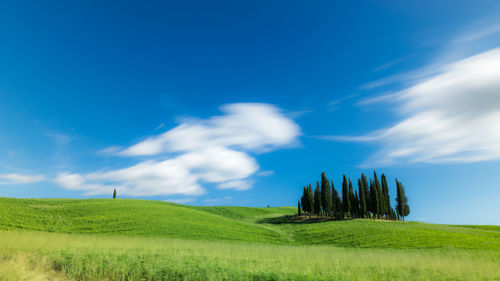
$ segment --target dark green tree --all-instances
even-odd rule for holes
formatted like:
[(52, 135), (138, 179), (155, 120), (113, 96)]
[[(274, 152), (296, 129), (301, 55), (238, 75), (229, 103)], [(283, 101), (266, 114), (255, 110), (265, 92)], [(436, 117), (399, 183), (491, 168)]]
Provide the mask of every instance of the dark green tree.
[(324, 172), (322, 172), (321, 177), (321, 203), (324, 214), (327, 216), (331, 213), (332, 209), (332, 199), (331, 188), (328, 180)]
[(367, 210), (366, 197), (366, 193), (364, 185), (362, 180), (360, 179), (358, 179), (358, 186), (360, 211), (360, 217), (364, 218), (367, 217), (368, 209)]
[(334, 215), (336, 219), (341, 219), (344, 217), (343, 214), (342, 202), (340, 198), (339, 194), (335, 188), (334, 185), (333, 181), (331, 181), (332, 193), (332, 206), (333, 204)]
[(362, 173), (361, 178), (362, 184), (363, 182), (363, 187), (365, 191), (365, 199), (367, 207), (367, 211), (366, 215), (369, 219), (370, 215), (369, 213), (372, 209), (371, 203), (372, 203), (370, 194), (368, 181), (364, 173)]
[(113, 194), (113, 199), (116, 199), (116, 194), (117, 196), (116, 189), (114, 189)]
[(397, 204), (396, 206), (396, 210), (400, 218), (404, 221), (404, 218), (410, 214), (410, 208), (408, 204), (408, 200), (405, 194), (405, 192), (403, 184), (396, 179), (397, 192), (397, 196), (396, 200)]
[(392, 207), (391, 206), (389, 218), (391, 220), (396, 220), (396, 213)]
[(314, 196), (312, 186), (310, 183), (307, 189), (307, 196), (309, 207), (309, 215), (311, 216), (313, 214), (314, 206)]
[(301, 203), (302, 202), (298, 201), (298, 215), (300, 218), (301, 214)]
[(308, 187), (307, 186), (303, 188), (303, 194), (301, 200), (301, 204), (304, 211), (309, 214), (311, 213), (311, 207), (309, 197)]
[(382, 191), (384, 200), (385, 216), (389, 219), (390, 219), (392, 207), (390, 201), (389, 189), (388, 186), (385, 174), (382, 174), (381, 177)]
[(351, 181), (349, 177), (348, 181), (349, 183), (349, 195), (350, 207), (350, 211), (351, 217), (354, 217), (355, 215), (355, 204), (354, 199), (353, 186)]
[(355, 190), (354, 199), (354, 208), (353, 213), (354, 211), (354, 217), (358, 218), (360, 217), (359, 202), (358, 192), (356, 191)]
[(379, 213), (380, 206), (379, 205), (379, 198), (375, 184), (373, 180), (370, 180), (370, 192), (371, 204), (370, 202), (371, 209), (370, 211), (372, 212), (373, 218), (377, 218)]
[(376, 190), (376, 194), (378, 203), (377, 216), (379, 219), (384, 213), (384, 208), (385, 210), (384, 203), (384, 202), (382, 194), (382, 190), (381, 185), (378, 179), (378, 177), (375, 171), (374, 172), (374, 183)]
[(321, 214), (321, 194), (319, 184), (317, 181), (317, 185), (314, 191), (314, 204), (313, 213), (318, 216), (319, 215)]
[(343, 175), (342, 190), (342, 202), (344, 217), (349, 217), (350, 215), (350, 211), (351, 207), (349, 195), (349, 189), (347, 179), (345, 175)]

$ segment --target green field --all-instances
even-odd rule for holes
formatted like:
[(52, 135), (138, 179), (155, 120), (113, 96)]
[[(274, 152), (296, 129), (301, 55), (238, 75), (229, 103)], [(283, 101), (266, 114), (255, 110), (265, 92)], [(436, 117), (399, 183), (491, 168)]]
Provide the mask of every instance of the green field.
[(500, 228), (496, 226), (460, 226), (363, 220), (305, 223), (291, 220), (296, 208), (194, 207), (156, 201), (133, 200), (10, 199), (0, 197), (0, 280), (500, 280)]

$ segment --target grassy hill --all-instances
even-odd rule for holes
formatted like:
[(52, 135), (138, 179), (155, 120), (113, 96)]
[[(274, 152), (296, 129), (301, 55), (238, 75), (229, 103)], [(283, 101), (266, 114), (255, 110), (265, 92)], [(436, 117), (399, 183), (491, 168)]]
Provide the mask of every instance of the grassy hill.
[(212, 240), (232, 240), (266, 242), (274, 242), (279, 243), (281, 239), (279, 234), (267, 228), (257, 224), (251, 224), (215, 214), (209, 210), (186, 207), (181, 205), (158, 201), (136, 200), (107, 200), (103, 199), (93, 200), (37, 199), (22, 199), (0, 198), (0, 229), (20, 229), (53, 232), (91, 234), (103, 234), (137, 236), (154, 237), (167, 237)]
[(20, 199), (0, 198), (0, 280), (177, 280), (444, 280), (500, 280), (500, 226), (455, 226), (406, 222), (359, 220), (310, 223), (306, 220), (297, 220), (294, 216), (296, 209), (288, 207), (266, 208), (186, 206), (158, 201), (117, 199), (113, 200)]
[(493, 226), (460, 226), (427, 224), (415, 222), (376, 221), (368, 220), (332, 221), (317, 223), (298, 223), (288, 219), (296, 210), (290, 207), (264, 208), (232, 207), (208, 207), (186, 206), (158, 201), (117, 199), (81, 200), (55, 199), (22, 199), (0, 198), (0, 229), (20, 229), (51, 232), (152, 237), (161, 237), (206, 240), (230, 240), (279, 244), (298, 244), (333, 245), (342, 247), (416, 249), (429, 248), (478, 249), (496, 250), (500, 251), (500, 228)]

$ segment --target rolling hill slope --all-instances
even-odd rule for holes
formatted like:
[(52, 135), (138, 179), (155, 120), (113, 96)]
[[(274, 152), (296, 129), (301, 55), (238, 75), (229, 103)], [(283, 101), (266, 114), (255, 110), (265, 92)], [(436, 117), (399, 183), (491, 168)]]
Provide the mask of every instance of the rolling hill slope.
[(166, 237), (213, 240), (235, 240), (280, 243), (280, 235), (273, 231), (256, 224), (251, 224), (180, 205), (158, 201), (134, 200), (126, 200), (122, 199), (112, 200), (101, 199), (93, 200), (43, 199), (22, 199), (0, 198), (0, 229), (18, 229), (65, 233), (104, 234), (153, 237)]
[(460, 226), (429, 224), (413, 222), (394, 222), (365, 220), (335, 221), (316, 223), (299, 223), (285, 220), (295, 213), (295, 208), (288, 207), (266, 208), (231, 207), (209, 207), (187, 206), (157, 201), (116, 199), (81, 200), (61, 199), (22, 199), (0, 198), (0, 230), (19, 229), (52, 232), (150, 237), (164, 237), (203, 240), (226, 240), (269, 243), (275, 244), (330, 245), (359, 248), (387, 248), (410, 249), (435, 248), (500, 250), (500, 228), (493, 226)]

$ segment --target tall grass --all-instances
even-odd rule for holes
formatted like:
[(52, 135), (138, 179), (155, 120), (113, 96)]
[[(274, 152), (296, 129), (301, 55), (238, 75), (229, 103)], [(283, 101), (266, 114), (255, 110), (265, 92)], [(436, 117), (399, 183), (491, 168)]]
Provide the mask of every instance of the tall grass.
[(19, 231), (0, 231), (0, 280), (10, 280), (5, 273), (8, 266), (11, 276), (20, 276), (18, 280), (23, 280), (24, 276), (51, 276), (55, 279), (86, 280), (500, 280), (500, 252), (484, 250), (434, 249), (372, 249), (338, 248), (332, 246), (296, 245), (277, 245), (241, 242), (203, 241), (176, 239), (119, 237)]

